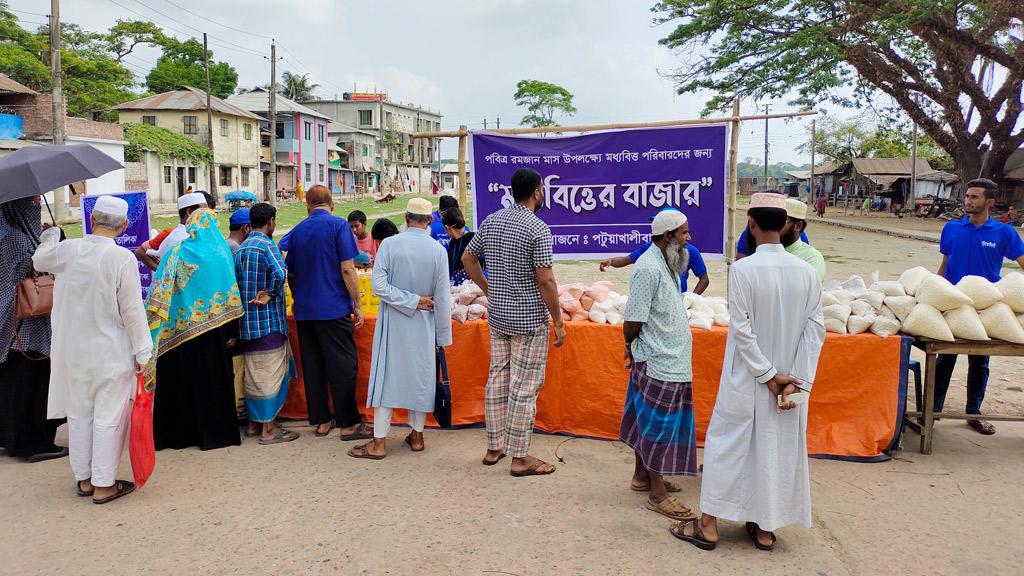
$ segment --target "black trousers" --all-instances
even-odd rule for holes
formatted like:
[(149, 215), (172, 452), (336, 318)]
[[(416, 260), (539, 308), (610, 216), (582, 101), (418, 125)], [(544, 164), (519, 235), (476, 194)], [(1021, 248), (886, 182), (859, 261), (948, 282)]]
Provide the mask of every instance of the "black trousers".
[(334, 408), (334, 419), (338, 427), (345, 428), (361, 423), (362, 418), (358, 410), (356, 398), (357, 353), (353, 335), (354, 330), (352, 322), (348, 317), (329, 320), (309, 320), (296, 322), (298, 331), (309, 422), (314, 426), (331, 421), (331, 413), (328, 401), (328, 392)]
[(60, 450), (53, 442), (57, 429), (67, 419), (46, 419), (50, 370), (50, 359), (32, 360), (14, 350), (10, 350), (6, 361), (0, 364), (0, 448), (5, 448), (8, 456), (26, 457)]

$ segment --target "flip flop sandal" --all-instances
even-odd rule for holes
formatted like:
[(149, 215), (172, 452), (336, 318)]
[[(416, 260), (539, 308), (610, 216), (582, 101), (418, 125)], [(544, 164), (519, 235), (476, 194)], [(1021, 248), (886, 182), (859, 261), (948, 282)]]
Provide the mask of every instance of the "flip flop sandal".
[(994, 426), (990, 422), (982, 420), (969, 420), (967, 422), (969, 426), (979, 433), (985, 435), (994, 435), (996, 431)]
[(486, 466), (493, 466), (506, 457), (506, 453), (501, 453), (495, 461), (490, 461), (486, 459), (486, 457), (482, 460), (482, 464)]
[(363, 444), (353, 448), (348, 451), (348, 456), (355, 458), (363, 459), (380, 460), (384, 459), (386, 455), (375, 455), (368, 452), (368, 444)]
[(410, 446), (411, 450), (415, 452), (420, 452), (425, 450), (425, 445), (421, 445), (418, 449), (413, 444), (412, 437), (411, 433), (405, 437), (405, 443)]
[(335, 422), (332, 420), (328, 429), (326, 432), (321, 432), (317, 429), (319, 425), (314, 429), (314, 435), (317, 437), (325, 437), (329, 435), (331, 431), (335, 428)]
[(81, 487), (81, 481), (76, 481), (76, 492), (79, 497), (88, 497), (93, 495), (95, 491), (94, 489), (91, 491), (84, 491)]
[(697, 518), (696, 514), (690, 509), (684, 506), (677, 500), (673, 497), (669, 497), (657, 504), (653, 503), (648, 499), (645, 505), (647, 509), (663, 515), (673, 520), (682, 521), (688, 521)]
[(269, 445), (294, 441), (300, 437), (299, 433), (292, 431), (283, 429), (279, 429), (277, 433), (274, 437), (265, 440), (261, 438), (257, 442), (261, 445)]
[(757, 524), (752, 522), (747, 522), (745, 525), (745, 530), (757, 549), (764, 551), (771, 551), (774, 549), (777, 539), (774, 533), (768, 533), (771, 537), (771, 545), (763, 545), (757, 538)]
[[(676, 523), (669, 527), (672, 535), (678, 539), (688, 542), (703, 550), (709, 551), (715, 549), (717, 542), (710, 541), (705, 538), (699, 523), (699, 519), (695, 519), (684, 522)], [(693, 535), (686, 535), (683, 531), (686, 526), (691, 524), (693, 525)]]
[(355, 433), (349, 434), (344, 434), (340, 435), (341, 441), (369, 440), (373, 439), (373, 433), (372, 428), (364, 424), (360, 424)]
[[(519, 471), (510, 471), (511, 476), (516, 477), (536, 476), (553, 474), (556, 470), (555, 467), (541, 460), (537, 460), (537, 462), (532, 466), (525, 470)], [(550, 470), (546, 471), (541, 471), (542, 468), (546, 466), (550, 466)]]
[(115, 483), (117, 490), (113, 495), (97, 500), (93, 499), (93, 504), (105, 504), (129, 494), (136, 490), (136, 485), (132, 482), (120, 480), (116, 480)]
[[(672, 493), (676, 493), (681, 492), (681, 488), (677, 485), (669, 481), (664, 481), (667, 492)], [(639, 487), (637, 485), (631, 484), (631, 490), (638, 492), (648, 492), (650, 488), (649, 482), (647, 486)]]

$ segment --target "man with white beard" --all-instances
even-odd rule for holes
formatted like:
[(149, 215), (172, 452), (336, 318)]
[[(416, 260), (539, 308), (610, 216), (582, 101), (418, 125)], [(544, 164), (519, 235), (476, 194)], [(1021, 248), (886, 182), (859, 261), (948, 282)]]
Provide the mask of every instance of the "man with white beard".
[(687, 218), (681, 211), (667, 210), (659, 213), (652, 222), (652, 245), (636, 262), (630, 278), (630, 295), (624, 315), (625, 354), (631, 369), (626, 401), (620, 429), (620, 439), (635, 450), (635, 468), (631, 483), (631, 490), (650, 492), (645, 508), (675, 520), (686, 521), (696, 517), (692, 511), (668, 493), (681, 491), (679, 487), (665, 480), (664, 476), (693, 476), (697, 471), (694, 417), (692, 399), (691, 336), (686, 313), (679, 291), (679, 275), (686, 271), (689, 263)]

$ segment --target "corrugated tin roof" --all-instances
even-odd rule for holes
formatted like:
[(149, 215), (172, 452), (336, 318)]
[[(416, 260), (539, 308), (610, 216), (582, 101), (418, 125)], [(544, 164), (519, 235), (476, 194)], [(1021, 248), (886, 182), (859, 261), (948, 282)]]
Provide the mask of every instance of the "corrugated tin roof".
[[(182, 87), (177, 90), (166, 92), (152, 96), (128, 102), (112, 107), (115, 110), (206, 110), (206, 95), (205, 91), (190, 87)], [(211, 96), (211, 108), (216, 112), (224, 114), (261, 120), (262, 118), (246, 110), (219, 98)]]
[(37, 92), (23, 85), (4, 74), (0, 73), (0, 93), (32, 94), (30, 95), (38, 94)]
[[(269, 112), (269, 91), (262, 88), (257, 88), (245, 93), (229, 97), (226, 101), (239, 107), (252, 112)], [(329, 120), (329, 117), (283, 96), (278, 94), (275, 102), (276, 112), (281, 113), (299, 113)]]
[[(863, 175), (911, 175), (913, 166), (912, 158), (908, 157), (902, 158), (854, 158), (852, 162), (857, 172)], [(917, 158), (917, 172), (921, 174), (929, 172), (933, 170), (927, 160), (923, 158)]]
[(328, 134), (343, 134), (360, 133), (369, 136), (377, 137), (375, 133), (364, 130), (345, 124), (333, 121), (328, 124)]
[(932, 170), (932, 171), (917, 175), (919, 180), (938, 182), (955, 182), (960, 178), (955, 174), (939, 170)]

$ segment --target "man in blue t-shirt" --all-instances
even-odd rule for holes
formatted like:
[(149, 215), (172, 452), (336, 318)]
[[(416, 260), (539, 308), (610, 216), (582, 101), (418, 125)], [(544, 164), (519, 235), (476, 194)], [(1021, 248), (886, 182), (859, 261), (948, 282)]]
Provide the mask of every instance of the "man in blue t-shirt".
[(454, 197), (445, 195), (440, 197), (438, 210), (433, 212), (433, 220), (430, 226), (430, 235), (447, 249), (451, 237), (446, 232), (442, 219), (443, 213), (450, 208), (459, 208), (458, 200)]
[[(691, 244), (687, 244), (687, 249), (689, 256), (689, 262), (687, 271), (680, 275), (680, 288), (682, 292), (686, 292), (688, 275), (691, 273), (699, 280), (693, 291), (697, 294), (701, 294), (706, 290), (710, 283), (706, 265), (699, 250)], [(603, 272), (610, 266), (614, 268), (621, 268), (633, 264), (653, 244), (649, 241), (634, 250), (628, 255), (602, 260), (599, 268)], [(662, 210), (677, 210), (674, 208), (666, 208)], [(653, 217), (649, 218), (653, 221)]]
[[(315, 185), (305, 194), (309, 216), (293, 228), (280, 248), (287, 251), (286, 262), (289, 283), (294, 300), (293, 307), (300, 347), (309, 422), (316, 427), (314, 435), (325, 438), (337, 424), (342, 440), (372, 439), (372, 426), (363, 423), (356, 401), (357, 354), (353, 332), (362, 325), (364, 319), (354, 259), (359, 253), (354, 236), (347, 221), (332, 214), (333, 200), (331, 190), (321, 185)], [(328, 384), (335, 414), (332, 418), (328, 402)]]
[[(736, 251), (736, 259), (738, 260), (748, 255), (749, 248), (747, 243), (748, 241), (748, 232), (745, 227), (737, 242)], [(809, 245), (811, 245), (804, 231), (800, 231), (800, 240)]]
[[(994, 204), (998, 186), (990, 179), (978, 179), (968, 182), (963, 206), (967, 215), (963, 219), (949, 222), (944, 226), (940, 240), (940, 252), (944, 255), (938, 273), (955, 285), (966, 275), (982, 276), (992, 282), (998, 281), (1004, 258), (1014, 260), (1024, 268), (1024, 242), (1015, 230), (1008, 225), (991, 219), (989, 212)], [(980, 414), (989, 375), (989, 356), (970, 355), (967, 382), (966, 414)], [(934, 410), (937, 414), (942, 411), (951, 376), (957, 360), (957, 355), (939, 355), (936, 366)], [(967, 421), (970, 426), (981, 434), (990, 435), (995, 433), (995, 427), (989, 422), (979, 419)]]

